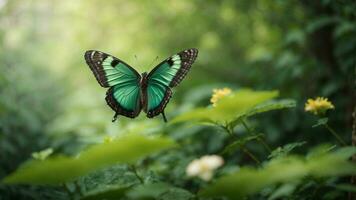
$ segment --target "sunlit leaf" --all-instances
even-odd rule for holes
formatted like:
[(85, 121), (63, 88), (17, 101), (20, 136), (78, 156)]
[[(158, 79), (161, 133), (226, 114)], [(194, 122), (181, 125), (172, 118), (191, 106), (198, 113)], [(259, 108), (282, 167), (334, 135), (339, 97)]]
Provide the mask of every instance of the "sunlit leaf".
[(334, 152), (326, 153), (312, 159), (308, 159), (298, 156), (288, 156), (272, 160), (266, 164), (262, 169), (255, 169), (244, 167), (237, 172), (220, 178), (200, 192), (200, 195), (208, 197), (213, 197), (224, 196), (230, 199), (243, 199), (247, 196), (258, 192), (265, 187), (280, 183), (284, 183), (295, 182), (307, 176), (314, 177), (319, 177), (340, 176), (356, 174), (356, 164), (348, 161), (348, 157), (356, 153), (356, 147), (345, 147)]
[(137, 135), (128, 135), (112, 142), (95, 145), (82, 152), (76, 157), (70, 157), (60, 156), (52, 158), (49, 158), (43, 161), (32, 161), (8, 176), (2, 181), (5, 183), (19, 183), (42, 184), (56, 184), (65, 182), (86, 174), (92, 171), (100, 168), (118, 163), (127, 163), (135, 161), (140, 158), (167, 148), (175, 144), (170, 140), (162, 138), (149, 138)]
[(278, 96), (278, 91), (260, 91), (244, 90), (240, 90), (236, 92), (219, 100), (219, 101), (216, 107), (197, 108), (189, 112), (184, 113), (174, 119), (173, 119), (171, 123), (175, 123), (187, 121), (214, 123), (225, 124), (239, 118), (239, 117), (244, 116), (254, 107), (259, 104), (267, 101)]

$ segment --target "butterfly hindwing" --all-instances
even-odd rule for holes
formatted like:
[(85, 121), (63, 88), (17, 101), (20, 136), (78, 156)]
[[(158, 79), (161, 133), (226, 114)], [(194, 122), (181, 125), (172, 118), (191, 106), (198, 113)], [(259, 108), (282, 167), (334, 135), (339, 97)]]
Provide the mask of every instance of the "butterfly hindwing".
[(122, 115), (133, 118), (137, 116), (141, 110), (140, 99), (140, 82), (141, 78), (140, 74), (126, 63), (108, 54), (98, 51), (91, 50), (85, 53), (85, 59), (100, 85), (103, 87), (110, 87), (106, 94), (106, 98), (107, 103), (118, 115)]
[(154, 83), (148, 85), (147, 90), (147, 110), (146, 108), (147, 116), (150, 117), (150, 118), (160, 114), (164, 109), (168, 103), (172, 95), (172, 92), (170, 88), (166, 86), (160, 84)]
[(141, 110), (140, 101), (140, 89), (139, 85), (135, 84), (131, 84), (127, 85), (117, 85), (112, 87), (108, 90), (106, 94), (106, 98), (105, 98), (108, 105), (118, 114), (123, 115), (127, 117), (134, 118), (139, 114)]
[(148, 117), (153, 117), (163, 112), (172, 94), (171, 88), (177, 86), (182, 80), (185, 77), (196, 58), (199, 50), (192, 48), (194, 49), (188, 49), (178, 53), (172, 56), (159, 64), (148, 74), (147, 79), (147, 104), (146, 111)]

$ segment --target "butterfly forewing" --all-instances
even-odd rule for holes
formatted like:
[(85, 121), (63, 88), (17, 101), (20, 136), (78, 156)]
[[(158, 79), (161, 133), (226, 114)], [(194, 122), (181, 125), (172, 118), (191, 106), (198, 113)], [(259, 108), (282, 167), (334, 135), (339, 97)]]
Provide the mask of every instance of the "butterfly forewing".
[(174, 55), (162, 62), (158, 65), (148, 74), (147, 81), (147, 109), (146, 107), (148, 117), (153, 117), (161, 113), (164, 109), (168, 102), (170, 98), (172, 93), (170, 88), (178, 85), (186, 75), (197, 56), (198, 50), (193, 48), (178, 53)]
[(137, 71), (121, 60), (110, 55), (102, 52), (93, 50), (90, 50), (85, 53), (85, 59), (100, 85), (103, 87), (109, 87), (135, 79), (140, 79), (140, 75)]
[(100, 85), (103, 87), (111, 87), (107, 92), (106, 97), (107, 104), (118, 114), (133, 118), (137, 116), (141, 110), (140, 101), (140, 82), (141, 78), (140, 74), (126, 63), (108, 54), (98, 51), (91, 50), (85, 53), (85, 59)]

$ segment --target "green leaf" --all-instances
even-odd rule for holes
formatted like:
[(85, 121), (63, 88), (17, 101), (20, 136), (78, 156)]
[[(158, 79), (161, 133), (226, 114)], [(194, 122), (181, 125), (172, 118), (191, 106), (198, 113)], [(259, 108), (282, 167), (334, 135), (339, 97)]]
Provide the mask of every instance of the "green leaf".
[(292, 193), (293, 193), (296, 188), (297, 185), (293, 183), (286, 183), (288, 184), (284, 184), (274, 191), (268, 199), (268, 200), (272, 200), (287, 196), (288, 196)]
[(307, 143), (304, 140), (303, 142), (299, 142), (291, 143), (287, 144), (282, 147), (279, 147), (272, 151), (270, 155), (269, 154), (268, 158), (272, 159), (270, 158), (275, 158), (285, 156), (288, 154), (294, 149), (298, 147), (302, 146)]
[(172, 141), (164, 138), (149, 138), (137, 135), (128, 135), (110, 143), (106, 143), (95, 145), (82, 152), (76, 157), (70, 157), (60, 156), (52, 158), (49, 158), (43, 161), (32, 161), (27, 164), (8, 176), (2, 181), (5, 183), (17, 183), (40, 184), (57, 184), (72, 180), (78, 177), (98, 169), (115, 164), (122, 163), (128, 163), (133, 162), (145, 156), (173, 146), (174, 144)]
[(183, 189), (172, 186), (166, 183), (161, 182), (159, 183), (153, 183), (141, 185), (139, 185), (128, 192), (127, 195), (130, 199), (160, 199), (164, 200), (164, 199), (168, 200), (173, 199), (179, 200), (179, 199), (183, 200), (190, 199), (194, 196), (191, 193)]
[(100, 199), (111, 200), (115, 200), (119, 199), (125, 195), (126, 191), (128, 191), (130, 187), (131, 186), (107, 186), (109, 187), (101, 188), (100, 188), (84, 195), (84, 196), (79, 199), (84, 200), (96, 200)]
[(140, 181), (128, 165), (124, 164), (119, 164), (101, 169), (87, 175), (79, 178), (75, 180), (75, 183), (81, 187), (82, 194), (81, 199), (118, 199), (125, 195), (126, 191), (133, 186), (140, 183)]
[(328, 118), (320, 118), (322, 119), (318, 119), (317, 123), (312, 126), (314, 128), (319, 126), (326, 125), (328, 121)]
[(326, 144), (322, 144), (324, 145), (320, 145), (311, 149), (307, 155), (306, 158), (309, 159), (314, 159), (316, 156), (316, 158), (325, 154), (336, 148), (336, 145)]
[(172, 188), (171, 188), (167, 191), (164, 193), (160, 195), (160, 199), (165, 200), (173, 200), (171, 199), (178, 200), (189, 200), (194, 199), (194, 195), (188, 191), (181, 188), (174, 187)]
[(237, 124), (241, 123), (241, 119), (265, 112), (271, 111), (274, 110), (284, 109), (288, 108), (292, 108), (296, 106), (296, 104), (295, 100), (287, 99), (283, 99), (281, 100), (271, 100), (257, 105), (253, 107), (244, 114), (234, 120), (235, 121), (230, 122), (231, 127), (235, 127)]
[(356, 147), (346, 147), (333, 152), (326, 153), (312, 159), (308, 159), (298, 156), (288, 156), (274, 159), (267, 163), (266, 163), (264, 167), (260, 169), (254, 169), (246, 167), (242, 167), (240, 171), (221, 177), (201, 191), (199, 194), (205, 197), (219, 197), (224, 196), (230, 199), (243, 199), (249, 195), (255, 194), (265, 187), (271, 186), (280, 183), (294, 183), (302, 179), (307, 176), (314, 177), (325, 177), (351, 175), (356, 174), (356, 164), (348, 161), (348, 157), (356, 153)]
[(148, 184), (140, 185), (134, 188), (127, 193), (127, 196), (131, 198), (132, 199), (155, 199), (165, 192), (171, 187), (169, 184), (165, 183), (150, 183), (152, 184)]
[(259, 104), (267, 101), (278, 96), (278, 91), (255, 91), (244, 89), (246, 90), (240, 90), (232, 94), (221, 99), (218, 103), (216, 107), (198, 108), (188, 112), (182, 114), (171, 121), (171, 123), (175, 123), (189, 121), (209, 123), (216, 123), (224, 125), (228, 122), (233, 121), (241, 117), (246, 115), (252, 108)]
[(246, 113), (246, 117), (252, 116), (263, 112), (269, 112), (267, 111), (282, 109), (295, 107), (296, 106), (296, 102), (295, 100), (287, 99), (284, 99), (280, 100), (272, 100), (258, 105), (254, 107)]
[(259, 137), (263, 137), (263, 135), (261, 134), (257, 134), (259, 135), (247, 136), (237, 140), (230, 144), (225, 147), (221, 154), (225, 154), (230, 153), (234, 151), (239, 148), (240, 148), (248, 142), (254, 140), (258, 139)]

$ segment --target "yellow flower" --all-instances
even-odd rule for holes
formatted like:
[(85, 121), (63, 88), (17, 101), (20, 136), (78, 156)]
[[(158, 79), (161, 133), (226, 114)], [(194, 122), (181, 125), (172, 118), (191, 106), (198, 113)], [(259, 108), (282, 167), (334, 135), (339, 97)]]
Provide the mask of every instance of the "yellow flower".
[(221, 156), (213, 155), (207, 155), (200, 158), (201, 159), (196, 159), (189, 163), (189, 164), (186, 169), (186, 172), (189, 177), (192, 177), (197, 176), (206, 181), (209, 181), (213, 176), (213, 171), (223, 165), (224, 161)]
[(315, 98), (317, 99), (308, 99), (305, 105), (305, 110), (306, 112), (310, 112), (314, 114), (315, 115), (321, 115), (325, 114), (326, 111), (330, 109), (334, 109), (334, 105), (326, 98), (320, 97)]
[(214, 107), (216, 106), (218, 101), (222, 98), (232, 93), (231, 89), (227, 88), (222, 88), (224, 89), (215, 89), (213, 90), (213, 94), (210, 100), (210, 101)]

